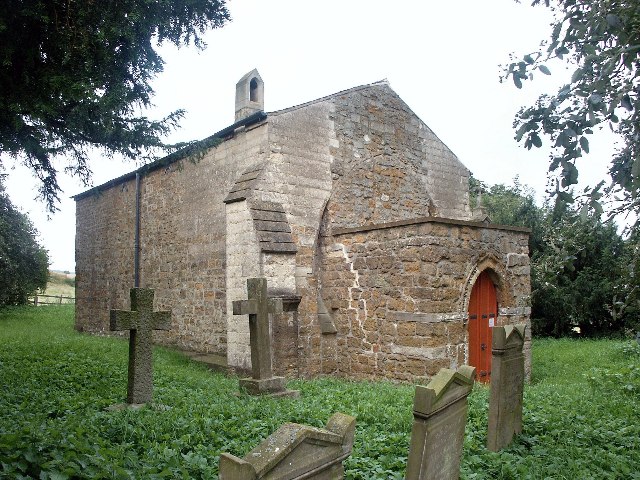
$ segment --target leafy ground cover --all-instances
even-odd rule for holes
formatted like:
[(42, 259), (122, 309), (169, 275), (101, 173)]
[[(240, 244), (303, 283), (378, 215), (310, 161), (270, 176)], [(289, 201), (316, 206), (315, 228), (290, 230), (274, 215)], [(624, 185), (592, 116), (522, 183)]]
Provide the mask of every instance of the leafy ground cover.
[[(0, 310), (0, 478), (64, 479), (69, 478), (216, 478), (219, 453), (226, 451), (242, 456), (286, 421), (322, 426), (336, 410), (357, 417), (356, 441), (352, 455), (346, 463), (347, 479), (403, 479), (411, 428), (413, 387), (385, 382), (357, 382), (329, 379), (291, 381), (289, 386), (301, 390), (301, 398), (276, 400), (238, 395), (237, 378), (212, 373), (170, 349), (155, 349), (155, 406), (135, 411), (108, 411), (106, 407), (123, 401), (126, 391), (127, 343), (121, 339), (89, 336), (72, 331), (73, 306), (19, 307)], [(640, 478), (640, 422), (640, 349), (631, 342), (614, 341), (536, 340), (534, 344), (534, 378), (525, 391), (524, 432), (511, 447), (499, 453), (488, 452), (484, 446), (487, 422), (488, 388), (477, 385), (471, 396), (461, 478), (476, 479), (566, 478), (571, 479)]]

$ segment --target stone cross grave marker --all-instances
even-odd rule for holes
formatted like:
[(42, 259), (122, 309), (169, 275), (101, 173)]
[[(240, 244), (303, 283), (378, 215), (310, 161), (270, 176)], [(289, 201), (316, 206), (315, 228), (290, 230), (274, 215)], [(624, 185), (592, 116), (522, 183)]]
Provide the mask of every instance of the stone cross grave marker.
[(280, 480), (314, 479), (319, 480), (341, 480), (344, 476), (343, 461), (351, 454), (355, 431), (355, 418), (337, 412), (329, 420), (325, 429), (290, 423), (285, 424), (251, 451), (242, 459), (227, 453), (221, 453), (219, 467), (219, 480), (255, 480), (259, 479)]
[(249, 315), (250, 343), (252, 371), (252, 378), (240, 379), (240, 386), (252, 395), (267, 394), (283, 396), (297, 396), (300, 392), (285, 390), (285, 377), (274, 377), (272, 366), (272, 350), (269, 319), (269, 314), (281, 313), (283, 311), (282, 298), (267, 298), (267, 280), (263, 278), (251, 278), (247, 280), (248, 300), (233, 301), (233, 315)]
[(494, 327), (492, 339), (492, 370), (487, 443), (487, 448), (492, 451), (498, 451), (510, 444), (514, 435), (522, 432), (522, 425), (523, 394), (525, 373), (523, 349), (526, 325), (510, 325), (501, 327)]
[(152, 330), (169, 330), (171, 323), (171, 312), (165, 311), (153, 312), (154, 289), (134, 288), (130, 290), (131, 311), (115, 310), (110, 310), (110, 330), (130, 330), (129, 345), (127, 404), (143, 404), (151, 401), (153, 388), (152, 367)]
[(467, 398), (472, 389), (475, 368), (463, 364), (458, 370), (442, 369), (432, 379), (427, 386), (416, 386), (414, 401), (414, 419), (406, 475), (406, 480), (446, 480), (459, 478), (460, 466), (468, 406)]

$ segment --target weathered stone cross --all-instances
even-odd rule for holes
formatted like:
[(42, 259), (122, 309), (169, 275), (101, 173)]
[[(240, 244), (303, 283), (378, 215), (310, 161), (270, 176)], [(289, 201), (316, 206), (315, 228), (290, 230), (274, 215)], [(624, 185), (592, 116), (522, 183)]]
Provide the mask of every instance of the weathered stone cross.
[(285, 390), (285, 377), (273, 377), (272, 353), (269, 323), (269, 314), (281, 313), (283, 311), (282, 298), (267, 298), (267, 282), (265, 278), (251, 278), (247, 280), (248, 300), (232, 301), (233, 315), (249, 315), (250, 345), (251, 353), (252, 379), (240, 379), (240, 386), (248, 391), (248, 393), (256, 395), (265, 393), (296, 396), (299, 392)]
[(252, 378), (257, 379), (273, 378), (271, 344), (269, 324), (269, 314), (283, 312), (282, 298), (267, 298), (267, 282), (265, 278), (251, 278), (247, 280), (248, 300), (233, 301), (233, 315), (249, 315), (250, 340), (252, 371)]
[(154, 289), (132, 288), (130, 292), (131, 304), (131, 311), (115, 310), (110, 310), (110, 330), (130, 330), (129, 346), (128, 383), (127, 404), (143, 404), (151, 401), (153, 388), (152, 365), (152, 330), (169, 330), (171, 323), (171, 312), (164, 311), (154, 312), (153, 307)]

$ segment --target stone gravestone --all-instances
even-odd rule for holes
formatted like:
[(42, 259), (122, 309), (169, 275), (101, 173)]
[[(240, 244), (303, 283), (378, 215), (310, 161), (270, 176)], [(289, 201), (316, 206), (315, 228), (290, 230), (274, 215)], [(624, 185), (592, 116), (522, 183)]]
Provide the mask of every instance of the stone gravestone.
[(329, 420), (324, 430), (288, 422), (266, 439), (242, 459), (227, 453), (221, 453), (219, 467), (219, 480), (294, 480), (298, 479), (331, 480), (343, 479), (344, 473), (343, 461), (351, 454), (355, 431), (355, 418), (337, 412)]
[(267, 394), (278, 396), (296, 396), (300, 393), (296, 391), (286, 390), (284, 377), (274, 377), (272, 366), (272, 349), (269, 319), (269, 314), (279, 313), (283, 312), (282, 298), (267, 298), (267, 282), (265, 278), (251, 278), (247, 280), (248, 300), (233, 301), (233, 315), (249, 315), (250, 341), (252, 372), (252, 378), (240, 379), (240, 387), (252, 395)]
[(522, 432), (522, 415), (524, 380), (525, 376), (523, 347), (525, 335), (525, 325), (510, 325), (502, 327), (494, 327), (492, 339), (492, 370), (487, 443), (487, 448), (492, 451), (498, 451), (511, 443), (514, 435)]
[(414, 401), (414, 420), (406, 476), (406, 480), (446, 480), (459, 478), (460, 466), (468, 406), (467, 398), (472, 389), (475, 368), (463, 364), (458, 370), (442, 369), (432, 379), (427, 386), (417, 386)]
[(154, 289), (132, 288), (130, 292), (131, 304), (131, 311), (115, 310), (110, 310), (110, 330), (130, 330), (129, 346), (128, 383), (127, 404), (142, 404), (150, 402), (152, 398), (153, 383), (152, 372), (152, 330), (169, 330), (171, 323), (171, 313), (166, 311), (154, 312), (153, 307)]

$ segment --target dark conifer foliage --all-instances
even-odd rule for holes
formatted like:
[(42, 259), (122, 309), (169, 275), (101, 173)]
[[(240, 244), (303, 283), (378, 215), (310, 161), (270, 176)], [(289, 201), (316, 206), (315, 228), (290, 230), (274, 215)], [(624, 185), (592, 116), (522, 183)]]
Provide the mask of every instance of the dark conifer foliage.
[(0, 154), (20, 158), (41, 180), (40, 194), (51, 211), (55, 211), (60, 192), (56, 175), (58, 168), (53, 161), (56, 156), (65, 156), (64, 169), (87, 182), (91, 174), (87, 159), (88, 148), (101, 147), (108, 156), (116, 153), (138, 160), (168, 149), (161, 138), (176, 126), (184, 112), (178, 110), (159, 120), (149, 119), (139, 112), (150, 106), (154, 92), (149, 81), (163, 69), (163, 60), (154, 48), (163, 42), (204, 48), (203, 35), (208, 29), (222, 27), (230, 18), (224, 0), (109, 0), (79, 1), (57, 0), (4, 0), (0, 9)]

